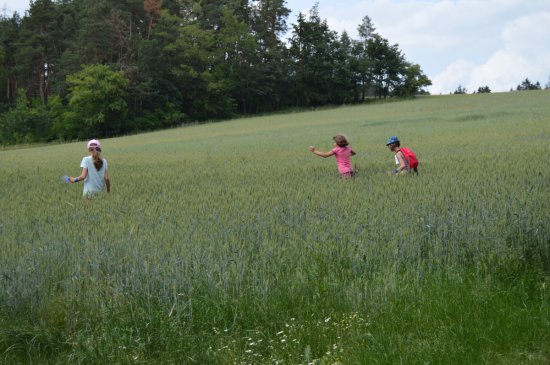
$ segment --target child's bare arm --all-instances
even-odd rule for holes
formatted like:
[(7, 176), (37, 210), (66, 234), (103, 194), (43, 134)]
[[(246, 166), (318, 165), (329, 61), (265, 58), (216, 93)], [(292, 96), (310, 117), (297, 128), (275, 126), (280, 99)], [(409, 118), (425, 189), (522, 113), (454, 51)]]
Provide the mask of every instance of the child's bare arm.
[(406, 166), (403, 155), (402, 153), (398, 152), (396, 155), (397, 158), (399, 162), (399, 167), (397, 168), (397, 172), (400, 172), (406, 168)]
[(108, 170), (106, 170), (105, 173), (104, 178), (106, 186), (106, 189), (109, 194), (110, 191), (110, 180), (108, 172)]
[(83, 168), (81, 173), (80, 176), (76, 177), (71, 177), (70, 180), (71, 182), (76, 183), (76, 182), (84, 180), (87, 176), (88, 171), (87, 168)]
[(331, 156), (335, 154), (334, 153), (332, 150), (327, 152), (323, 152), (318, 150), (316, 150), (314, 146), (310, 146), (308, 149), (314, 154), (321, 157), (326, 158)]
[(356, 153), (352, 148), (351, 151), (351, 155), (353, 155), (351, 156), (356, 155)]

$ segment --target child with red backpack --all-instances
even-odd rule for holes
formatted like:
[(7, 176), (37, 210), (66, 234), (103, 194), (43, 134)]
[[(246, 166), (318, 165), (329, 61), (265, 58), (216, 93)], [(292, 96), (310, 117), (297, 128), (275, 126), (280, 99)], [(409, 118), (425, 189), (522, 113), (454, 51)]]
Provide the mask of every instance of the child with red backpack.
[(406, 173), (413, 172), (418, 174), (418, 166), (419, 162), (412, 150), (406, 147), (401, 147), (400, 142), (397, 136), (391, 136), (387, 141), (386, 145), (391, 151), (395, 153), (395, 159), (396, 165), (400, 165), (392, 171), (393, 174)]

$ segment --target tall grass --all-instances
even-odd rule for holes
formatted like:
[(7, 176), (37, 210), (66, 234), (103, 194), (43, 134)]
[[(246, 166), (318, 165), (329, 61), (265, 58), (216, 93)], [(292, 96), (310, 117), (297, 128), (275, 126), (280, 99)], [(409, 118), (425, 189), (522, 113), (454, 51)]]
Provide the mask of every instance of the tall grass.
[[(0, 358), (5, 363), (206, 363), (226, 364), (493, 363), (544, 364), (550, 362), (550, 324), (548, 290), (550, 267), (549, 151), (550, 92), (428, 97), (406, 102), (353, 107), (253, 118), (177, 129), (102, 141), (114, 191), (92, 202), (83, 200), (81, 186), (61, 184), (59, 176), (66, 173), (77, 175), (85, 143), (76, 143), (0, 152), (1, 219), (0, 226)], [(353, 181), (340, 181), (334, 161), (321, 159), (306, 151), (310, 144), (327, 151), (336, 132), (346, 132), (358, 154), (353, 161), (359, 172)], [(387, 176), (384, 172), (393, 168), (393, 157), (383, 144), (389, 135), (398, 135), (420, 158), (419, 177)]]

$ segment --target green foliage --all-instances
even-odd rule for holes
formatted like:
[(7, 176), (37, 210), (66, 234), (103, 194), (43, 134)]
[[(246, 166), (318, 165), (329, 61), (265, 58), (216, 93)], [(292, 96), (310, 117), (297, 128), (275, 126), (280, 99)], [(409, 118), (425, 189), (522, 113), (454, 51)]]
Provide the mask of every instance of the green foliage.
[(2, 61), (0, 65), (0, 77), (5, 77), (4, 82), (0, 86), (0, 113), (5, 112), (10, 106), (14, 106), (17, 92), (16, 88), (18, 84), (17, 78), (15, 54), (17, 48), (19, 33), (20, 18), (15, 14), (11, 19), (6, 19), (0, 16), (0, 50)]
[(6, 102), (6, 98), (5, 97), (6, 93), (7, 77), (8, 79), (7, 71), (5, 66), (6, 54), (4, 47), (0, 43), (0, 113), (2, 113)]
[(108, 66), (100, 65), (89, 65), (83, 67), (82, 71), (67, 77), (68, 89), (69, 93), (67, 97), (68, 101), (67, 110), (61, 115), (62, 121), (56, 124), (65, 124), (66, 126), (57, 130), (63, 130), (72, 134), (61, 136), (65, 138), (90, 138), (96, 136), (104, 136), (120, 134), (124, 125), (127, 112), (127, 105), (126, 100), (128, 81), (121, 72), (111, 70)]
[(353, 43), (345, 31), (340, 38), (340, 39), (335, 42), (334, 58), (334, 69), (333, 73), (334, 77), (332, 88), (330, 94), (330, 99), (334, 101), (337, 104), (348, 104), (356, 101), (355, 85), (354, 78), (354, 69), (350, 60), (353, 56)]
[(238, 111), (244, 114), (269, 112), (286, 108), (293, 103), (290, 80), (288, 76), (291, 61), (289, 59), (286, 44), (281, 38), (288, 29), (286, 20), (290, 12), (283, 0), (276, 0), (272, 1), (259, 1), (257, 6), (251, 8), (251, 15), (248, 23), (255, 37), (255, 50), (250, 67), (246, 71), (247, 81), (241, 86), (235, 88)]
[[(1, 169), (0, 262), (0, 363), (125, 363), (276, 364), (336, 363), (545, 364), (549, 361), (550, 323), (549, 311), (550, 241), (547, 165), (549, 137), (545, 132), (550, 118), (550, 94), (546, 91), (424, 97), (409, 101), (251, 118), (102, 140), (104, 157), (109, 161), (113, 192), (89, 203), (81, 198), (82, 186), (60, 183), (60, 174), (78, 174), (80, 158), (86, 153), (84, 142), (0, 152)], [(346, 132), (358, 154), (352, 160), (358, 171), (354, 180), (340, 181), (334, 160), (320, 159), (306, 151), (310, 143), (329, 149), (334, 132)], [(395, 164), (384, 144), (388, 136), (395, 134), (420, 157), (419, 176), (386, 176)]]
[(5, 113), (0, 115), (0, 144), (23, 144), (36, 142), (47, 141), (51, 139), (50, 131), (52, 122), (50, 113), (41, 103), (35, 106), (31, 105), (23, 89), (19, 89), (17, 105)]
[(396, 84), (394, 93), (400, 96), (405, 97), (409, 97), (414, 96), (423, 92), (423, 88), (432, 84), (426, 75), (421, 71), (420, 65), (416, 64), (410, 64), (406, 63), (403, 73), (403, 77), (400, 83), (397, 86)]
[[(366, 53), (369, 60), (369, 72), (372, 76), (373, 80), (374, 95), (380, 98), (389, 96), (398, 86), (401, 81), (401, 76), (404, 72), (406, 64), (403, 56), (398, 48), (398, 44), (390, 45), (388, 40), (375, 33), (367, 42)], [(419, 72), (415, 72), (415, 68), (410, 68), (412, 75), (409, 81), (410, 83)]]
[(184, 114), (182, 114), (172, 103), (167, 103), (161, 108), (155, 109), (154, 111), (146, 110), (143, 115), (136, 119), (134, 125), (137, 131), (155, 130), (161, 127), (167, 128), (170, 127), (183, 125), (186, 119)]
[[(170, 105), (169, 109), (176, 108), (181, 111), (181, 95), (174, 80), (170, 76), (170, 70), (163, 67), (157, 67), (165, 62), (163, 51), (164, 46), (162, 40), (152, 40), (142, 42), (139, 49), (138, 61), (137, 68), (127, 71), (126, 75), (128, 76), (130, 83), (128, 88), (129, 112), (134, 114), (128, 117), (134, 119), (133, 125), (127, 129), (140, 130), (140, 118), (147, 114), (164, 109), (166, 105)], [(145, 130), (157, 129), (160, 127), (171, 126), (169, 120), (159, 119), (155, 119)], [(133, 104), (133, 108), (129, 107)]]
[(297, 24), (293, 28), (293, 33), (290, 43), (291, 45), (289, 51), (294, 63), (292, 72), (293, 76), (293, 80), (296, 85), (295, 96), (295, 100), (296, 106), (316, 106), (325, 105), (330, 102), (330, 92), (333, 88), (332, 63), (336, 39), (337, 34), (329, 29), (326, 20), (322, 20), (319, 16), (317, 4), (309, 12), (308, 16), (300, 13), (297, 20)]

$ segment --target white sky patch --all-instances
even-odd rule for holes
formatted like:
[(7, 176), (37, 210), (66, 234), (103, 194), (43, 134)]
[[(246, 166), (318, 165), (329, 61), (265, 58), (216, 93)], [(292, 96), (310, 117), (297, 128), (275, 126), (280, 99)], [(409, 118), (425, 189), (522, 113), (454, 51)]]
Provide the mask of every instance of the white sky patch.
[(466, 60), (462, 59), (461, 60), (457, 60), (448, 65), (446, 69), (431, 79), (433, 84), (430, 90), (431, 94), (444, 94), (457, 89), (459, 85), (467, 88), (467, 92), (471, 92), (467, 87), (462, 80), (469, 78), (469, 76), (474, 68), (474, 64)]
[(493, 91), (508, 91), (517, 87), (527, 76), (529, 74), (530, 62), (520, 54), (508, 51), (500, 50), (495, 53), (485, 64), (474, 67), (469, 74), (469, 80), (466, 86), (469, 92), (476, 91), (479, 87), (488, 86)]
[(492, 91), (508, 91), (516, 88), (521, 82), (527, 78), (534, 83), (538, 81), (544, 88), (550, 75), (550, 50), (544, 46), (548, 41), (547, 37), (550, 33), (550, 12), (529, 15), (521, 17), (508, 24), (502, 32), (501, 37), (505, 46), (493, 53), (484, 64), (476, 66), (472, 71), (467, 85), (473, 92), (480, 86), (489, 86)]
[(30, 0), (0, 0), (0, 12), (4, 17), (4, 15), (9, 18), (13, 15), (13, 12), (17, 12), (21, 17), (25, 14), (25, 11), (29, 9), (30, 5)]

